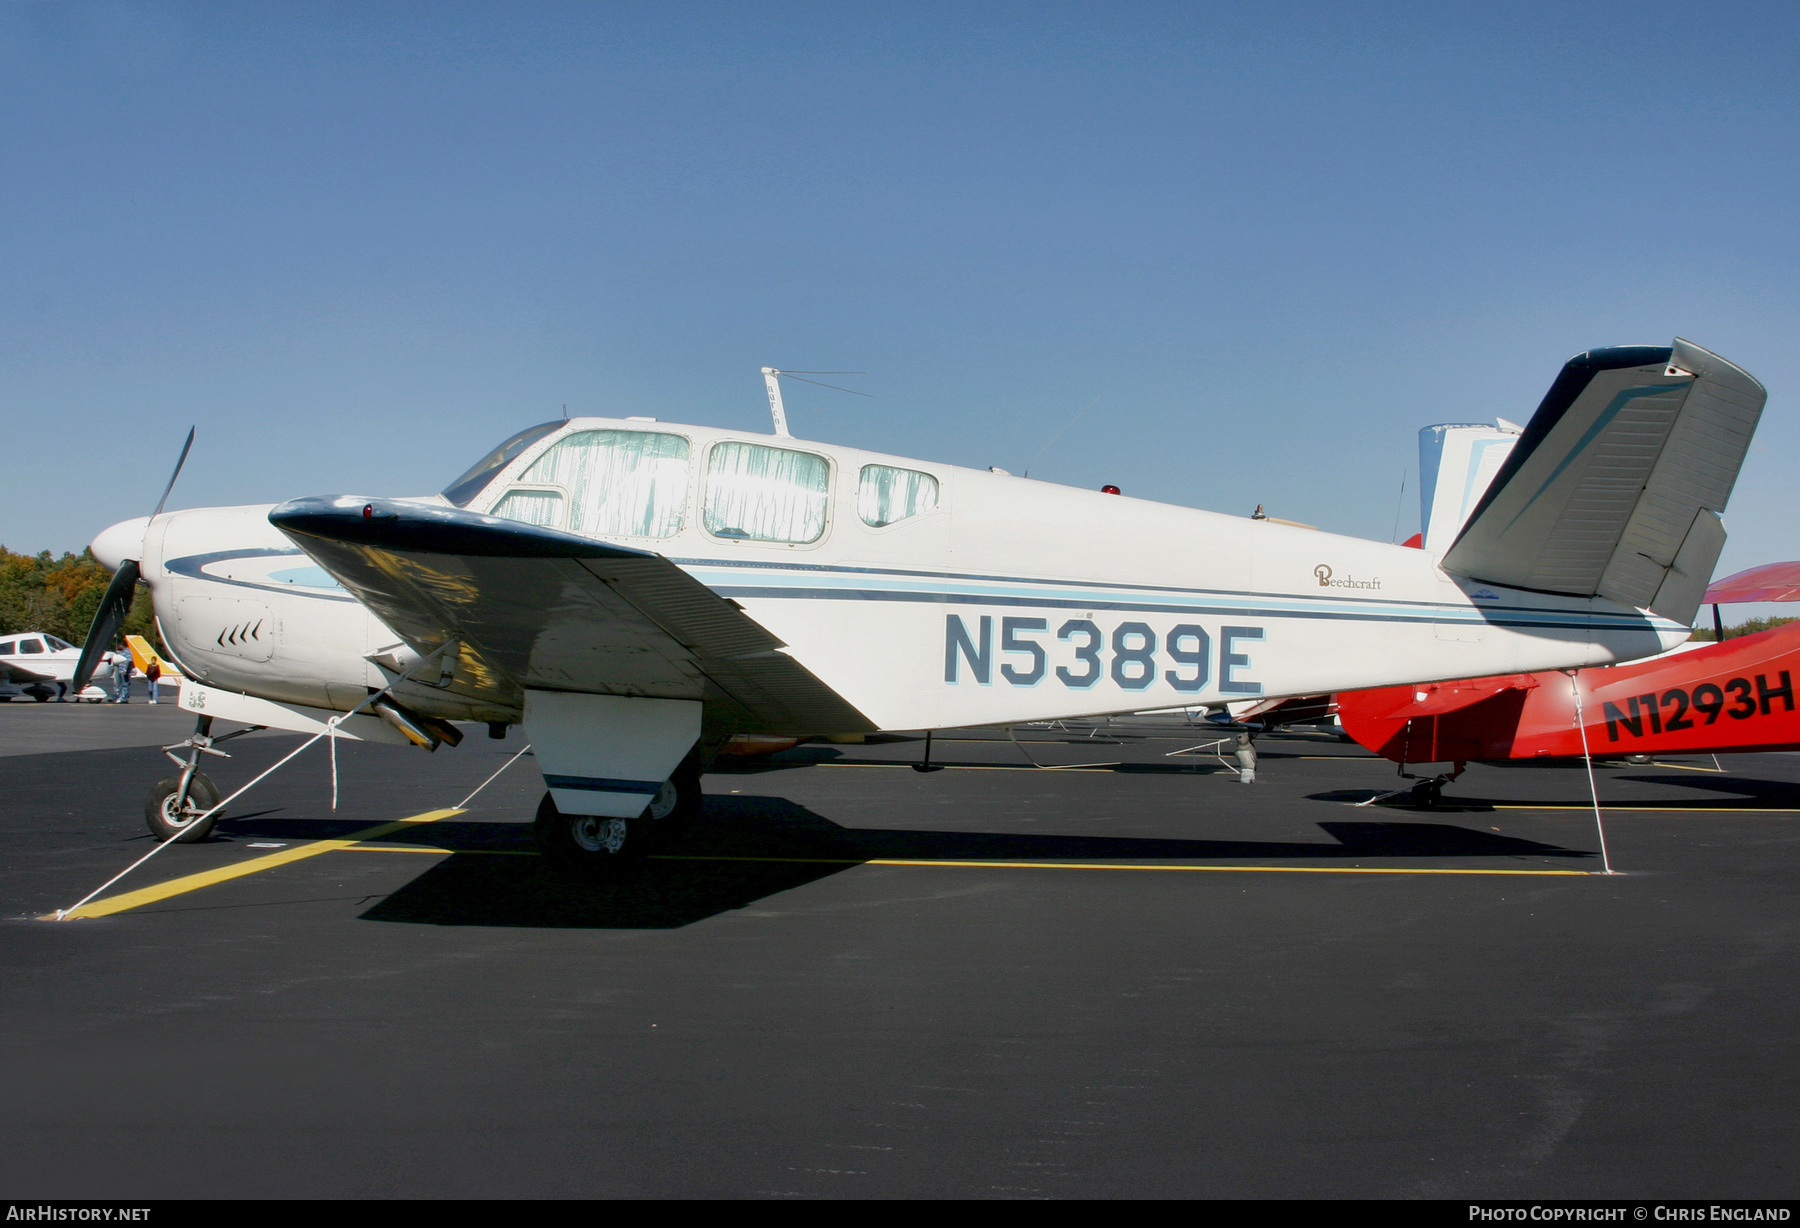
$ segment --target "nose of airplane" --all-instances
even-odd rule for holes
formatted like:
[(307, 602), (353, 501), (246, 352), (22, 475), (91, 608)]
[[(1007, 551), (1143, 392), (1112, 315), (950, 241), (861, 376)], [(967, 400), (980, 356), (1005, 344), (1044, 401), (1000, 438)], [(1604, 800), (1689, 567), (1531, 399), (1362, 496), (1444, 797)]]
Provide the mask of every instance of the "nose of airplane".
[(150, 521), (150, 517), (139, 517), (112, 525), (96, 536), (90, 544), (90, 549), (95, 558), (110, 570), (116, 571), (125, 559), (141, 559), (144, 535)]

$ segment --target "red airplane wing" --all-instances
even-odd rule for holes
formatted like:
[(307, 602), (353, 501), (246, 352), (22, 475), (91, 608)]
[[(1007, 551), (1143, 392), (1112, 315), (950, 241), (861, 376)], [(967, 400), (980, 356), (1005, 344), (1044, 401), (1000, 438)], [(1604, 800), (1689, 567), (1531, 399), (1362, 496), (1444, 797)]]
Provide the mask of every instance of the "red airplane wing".
[(1703, 596), (1703, 603), (1779, 602), (1800, 600), (1800, 561), (1767, 564), (1740, 572), (1713, 583)]

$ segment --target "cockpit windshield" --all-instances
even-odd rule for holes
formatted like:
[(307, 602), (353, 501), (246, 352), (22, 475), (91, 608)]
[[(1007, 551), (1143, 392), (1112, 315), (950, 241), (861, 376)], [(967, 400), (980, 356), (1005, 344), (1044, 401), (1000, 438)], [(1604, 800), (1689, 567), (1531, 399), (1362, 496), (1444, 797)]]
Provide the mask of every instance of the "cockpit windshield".
[(559, 420), (531, 427), (512, 436), (457, 479), (441, 493), (444, 497), (457, 507), (466, 507), (484, 489), (497, 473), (535, 442), (566, 425), (565, 421)]

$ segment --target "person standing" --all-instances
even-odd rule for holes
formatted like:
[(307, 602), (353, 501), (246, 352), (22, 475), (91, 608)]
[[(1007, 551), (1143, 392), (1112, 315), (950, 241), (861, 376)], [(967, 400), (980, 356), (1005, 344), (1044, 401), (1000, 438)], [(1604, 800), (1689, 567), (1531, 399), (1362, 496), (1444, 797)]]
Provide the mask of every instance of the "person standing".
[(114, 651), (114, 704), (127, 704), (129, 700), (133, 662), (129, 647)]
[(146, 663), (145, 676), (148, 684), (149, 704), (154, 705), (158, 703), (158, 689), (161, 672), (159, 660), (153, 657)]

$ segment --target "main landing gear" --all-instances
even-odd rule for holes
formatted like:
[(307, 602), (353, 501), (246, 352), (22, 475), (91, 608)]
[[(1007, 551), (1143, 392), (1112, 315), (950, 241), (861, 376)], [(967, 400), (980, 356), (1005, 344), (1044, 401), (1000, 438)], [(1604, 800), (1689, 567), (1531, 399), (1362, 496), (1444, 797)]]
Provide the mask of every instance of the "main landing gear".
[(540, 804), (533, 829), (542, 854), (559, 869), (580, 874), (603, 874), (619, 872), (645, 855), (656, 838), (698, 814), (703, 802), (698, 768), (684, 763), (640, 815), (634, 818), (565, 814), (560, 811), (553, 796), (547, 791)]
[(1413, 806), (1420, 809), (1434, 809), (1442, 803), (1442, 793), (1444, 786), (1459, 777), (1466, 768), (1466, 763), (1458, 761), (1454, 764), (1451, 772), (1425, 779), (1418, 780), (1410, 789), (1410, 801)]

